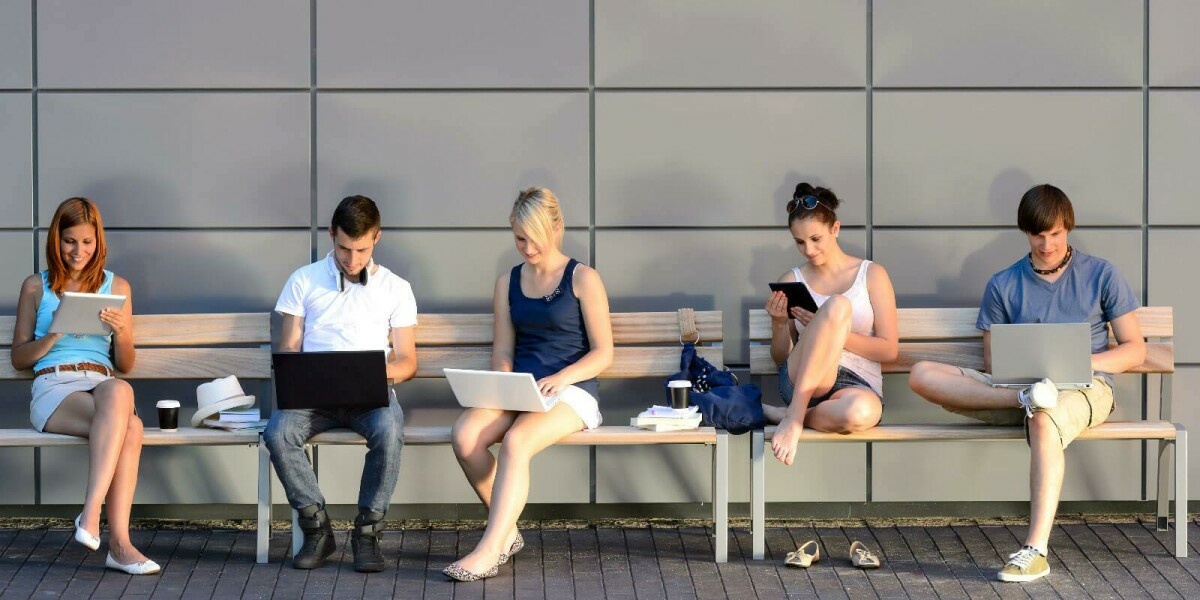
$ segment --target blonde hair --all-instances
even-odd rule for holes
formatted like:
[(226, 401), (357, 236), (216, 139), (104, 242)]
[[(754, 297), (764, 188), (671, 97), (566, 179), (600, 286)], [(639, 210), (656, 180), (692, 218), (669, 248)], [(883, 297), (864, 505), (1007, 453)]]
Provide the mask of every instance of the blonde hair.
[(562, 239), (557, 233), (563, 224), (563, 220), (558, 199), (552, 191), (543, 187), (531, 187), (521, 191), (513, 206), (509, 221), (512, 226), (521, 228), (529, 239), (540, 246), (552, 246), (561, 250)]

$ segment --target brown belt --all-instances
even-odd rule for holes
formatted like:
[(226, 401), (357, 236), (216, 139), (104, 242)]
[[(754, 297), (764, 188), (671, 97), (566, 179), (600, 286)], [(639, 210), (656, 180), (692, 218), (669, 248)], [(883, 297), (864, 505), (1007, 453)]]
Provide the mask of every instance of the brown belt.
[(70, 372), (85, 371), (91, 371), (103, 374), (109, 376), (113, 375), (112, 370), (106, 366), (98, 364), (85, 362), (60, 365), (44, 368), (34, 372), (34, 377), (58, 371), (66, 371)]

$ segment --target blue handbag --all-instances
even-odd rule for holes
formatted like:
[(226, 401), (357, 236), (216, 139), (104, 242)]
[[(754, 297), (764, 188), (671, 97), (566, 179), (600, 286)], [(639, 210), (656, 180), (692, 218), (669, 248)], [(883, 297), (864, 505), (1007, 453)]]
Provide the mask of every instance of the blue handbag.
[[(739, 384), (736, 375), (727, 370), (719, 369), (697, 354), (694, 343), (683, 343), (680, 362), (680, 372), (668, 378), (667, 381), (682, 379), (690, 380), (693, 386), (690, 393), (690, 403), (698, 406), (707, 424), (726, 430), (733, 434), (740, 434), (763, 427), (765, 423), (761, 404), (761, 390), (755, 384)], [(670, 406), (670, 392), (664, 381), (664, 392), (667, 396), (667, 405)]]

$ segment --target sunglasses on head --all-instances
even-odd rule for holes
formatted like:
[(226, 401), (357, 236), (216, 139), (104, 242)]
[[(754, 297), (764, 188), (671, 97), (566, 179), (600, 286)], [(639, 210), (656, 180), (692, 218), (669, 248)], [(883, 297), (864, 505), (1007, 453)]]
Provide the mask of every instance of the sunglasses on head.
[(801, 196), (795, 196), (786, 206), (786, 210), (789, 215), (796, 211), (798, 208), (802, 207), (806, 210), (813, 210), (819, 205), (823, 205), (817, 197), (812, 195), (805, 195)]

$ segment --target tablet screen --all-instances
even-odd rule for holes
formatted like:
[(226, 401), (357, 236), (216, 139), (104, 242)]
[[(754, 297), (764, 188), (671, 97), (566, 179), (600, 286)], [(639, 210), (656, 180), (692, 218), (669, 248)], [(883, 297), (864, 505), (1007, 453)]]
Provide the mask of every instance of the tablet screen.
[(106, 307), (119, 308), (124, 305), (126, 297), (122, 295), (94, 294), (87, 293), (64, 292), (49, 328), (49, 333), (57, 333), (79, 335), (108, 335), (112, 330), (100, 320), (99, 314)]

